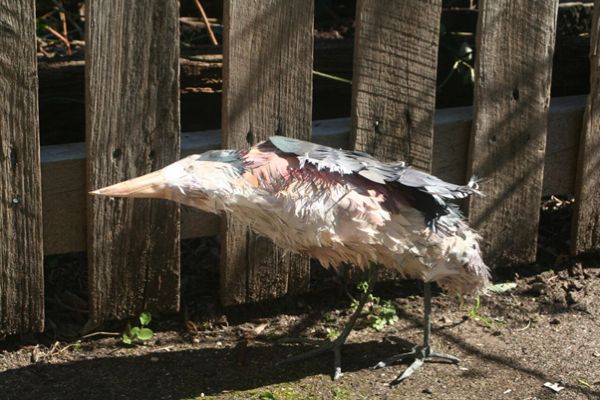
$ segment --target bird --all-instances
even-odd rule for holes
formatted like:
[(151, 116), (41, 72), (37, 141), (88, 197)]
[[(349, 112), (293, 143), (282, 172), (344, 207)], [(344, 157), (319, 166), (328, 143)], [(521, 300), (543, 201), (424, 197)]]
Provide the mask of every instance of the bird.
[(395, 270), (403, 277), (422, 280), (424, 289), (424, 341), (408, 352), (395, 355), (377, 363), (374, 367), (378, 368), (408, 360), (413, 362), (391, 383), (396, 384), (408, 378), (427, 361), (460, 362), (457, 357), (433, 351), (431, 345), (431, 283), (435, 282), (450, 293), (471, 294), (482, 292), (489, 284), (490, 272), (482, 257), (480, 246), (481, 237), (467, 223), (455, 201), (474, 195), (482, 196), (477, 179), (473, 178), (465, 185), (452, 184), (401, 162), (383, 162), (364, 152), (333, 148), (289, 137), (274, 136), (247, 149), (213, 150), (186, 157), (157, 171), (90, 192), (94, 195), (117, 197), (166, 199), (216, 214), (228, 213), (234, 219), (248, 226), (258, 234), (269, 238), (283, 249), (310, 256), (326, 267), (336, 268), (348, 264), (369, 271), (368, 290), (361, 296), (356, 309), (336, 339), (285, 361), (297, 361), (330, 351), (334, 353), (334, 380), (342, 376), (341, 349), (364, 307), (378, 271), (381, 267)]

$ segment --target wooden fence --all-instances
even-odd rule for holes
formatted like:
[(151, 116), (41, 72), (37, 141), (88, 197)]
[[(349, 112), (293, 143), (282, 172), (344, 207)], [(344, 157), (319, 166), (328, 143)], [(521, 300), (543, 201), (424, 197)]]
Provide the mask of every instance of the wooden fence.
[(87, 196), (86, 191), (158, 169), (184, 155), (223, 146), (245, 147), (274, 134), (311, 139), (331, 146), (361, 149), (388, 160), (404, 160), (450, 181), (465, 182), (470, 173), (485, 177), (485, 196), (468, 203), (469, 219), (484, 235), (486, 258), (494, 266), (510, 263), (526, 263), (535, 260), (541, 195), (573, 193), (576, 197), (572, 244), (573, 254), (600, 248), (600, 179), (596, 172), (600, 163), (599, 58), (599, 9), (595, 8), (591, 52), (591, 98), (575, 97), (550, 99), (550, 83), (558, 1), (536, 0), (480, 1), (477, 43), (475, 106), (434, 111), (441, 0), (358, 0), (351, 118), (311, 122), (313, 50), (313, 1), (262, 0), (258, 2), (226, 0), (224, 10), (224, 70), (222, 131), (179, 133), (178, 10), (177, 0), (86, 1), (86, 143), (39, 147), (34, 0), (0, 0), (0, 334), (43, 330), (43, 255), (88, 251), (90, 318), (94, 321), (131, 316), (143, 309), (173, 311), (179, 309), (179, 240), (222, 233), (221, 297), (224, 305), (255, 301), (307, 290), (309, 278), (308, 259), (286, 254), (265, 239), (250, 235), (243, 226), (195, 211), (180, 212), (174, 204), (153, 200), (107, 199)]

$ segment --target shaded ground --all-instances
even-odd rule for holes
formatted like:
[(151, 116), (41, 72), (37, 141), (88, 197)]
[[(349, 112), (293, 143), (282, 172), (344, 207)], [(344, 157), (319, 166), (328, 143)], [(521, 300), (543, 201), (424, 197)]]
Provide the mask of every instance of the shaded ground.
[[(438, 293), (434, 300), (434, 346), (438, 350), (459, 356), (463, 361), (458, 365), (429, 364), (409, 380), (396, 387), (387, 385), (402, 369), (401, 365), (379, 370), (367, 369), (379, 360), (394, 353), (407, 350), (421, 339), (420, 321), (421, 307), (418, 282), (383, 283), (377, 287), (377, 296), (392, 299), (401, 320), (378, 333), (364, 323), (352, 334), (343, 354), (344, 377), (338, 382), (331, 382), (332, 356), (326, 355), (296, 365), (276, 367), (273, 362), (306, 350), (311, 346), (285, 343), (291, 337), (323, 338), (328, 328), (338, 328), (349, 313), (349, 299), (333, 290), (337, 285), (324, 283), (320, 291), (304, 297), (222, 313), (218, 309), (193, 312), (201, 313), (214, 312), (214, 318), (194, 321), (192, 314), (161, 318), (150, 325), (159, 332), (144, 346), (125, 347), (117, 337), (84, 339), (80, 345), (65, 347), (74, 340), (45, 345), (24, 345), (22, 340), (13, 338), (0, 343), (0, 399), (116, 399), (125, 398), (160, 399), (216, 398), (223, 399), (526, 399), (599, 399), (600, 393), (600, 268), (589, 261), (587, 269), (573, 261), (558, 272), (549, 271), (516, 280), (517, 287), (513, 292), (483, 296), (481, 309), (475, 311), (472, 301), (459, 304), (456, 299)], [(546, 382), (558, 383), (566, 388), (557, 395), (542, 385)]]

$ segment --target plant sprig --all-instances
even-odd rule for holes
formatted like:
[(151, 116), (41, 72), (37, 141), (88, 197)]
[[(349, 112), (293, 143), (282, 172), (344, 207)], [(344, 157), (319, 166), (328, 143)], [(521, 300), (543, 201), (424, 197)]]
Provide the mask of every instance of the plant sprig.
[(122, 343), (129, 345), (136, 343), (141, 343), (145, 342), (149, 340), (154, 336), (154, 332), (148, 327), (152, 319), (150, 312), (142, 312), (138, 318), (140, 325), (138, 326), (132, 326), (128, 324), (125, 331), (122, 335)]

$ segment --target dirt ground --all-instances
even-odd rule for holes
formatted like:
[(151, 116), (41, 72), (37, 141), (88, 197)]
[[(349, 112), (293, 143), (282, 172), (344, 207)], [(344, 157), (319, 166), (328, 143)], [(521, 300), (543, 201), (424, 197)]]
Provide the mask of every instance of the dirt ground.
[[(0, 399), (23, 399), (337, 399), (600, 399), (600, 263), (569, 261), (555, 270), (540, 271), (530, 267), (512, 271), (500, 280), (516, 281), (517, 287), (510, 292), (481, 296), (481, 307), (476, 310), (472, 299), (462, 302), (438, 292), (434, 297), (433, 344), (436, 350), (458, 356), (462, 361), (459, 365), (427, 364), (407, 381), (393, 387), (388, 384), (405, 366), (398, 365), (375, 371), (369, 368), (383, 358), (407, 350), (421, 341), (420, 319), (423, 307), (419, 283), (390, 281), (378, 284), (375, 294), (383, 299), (392, 299), (400, 320), (378, 332), (366, 325), (368, 313), (351, 336), (341, 356), (345, 375), (335, 383), (330, 378), (333, 356), (327, 354), (293, 365), (275, 366), (275, 362), (311, 348), (309, 344), (292, 344), (290, 338), (324, 339), (328, 328), (339, 328), (350, 313), (350, 299), (338, 290), (340, 286), (325, 279), (317, 290), (308, 295), (240, 309), (212, 310), (213, 318), (202, 321), (197, 315), (207, 315), (207, 309), (194, 309), (193, 301), (186, 302), (183, 313), (173, 316), (156, 316), (151, 325), (157, 334), (144, 345), (124, 346), (119, 337), (94, 336), (90, 338), (52, 341), (49, 333), (35, 338), (13, 337), (0, 342)], [(558, 394), (543, 386), (545, 382), (557, 383), (564, 388)], [(186, 294), (207, 305), (200, 292)]]

